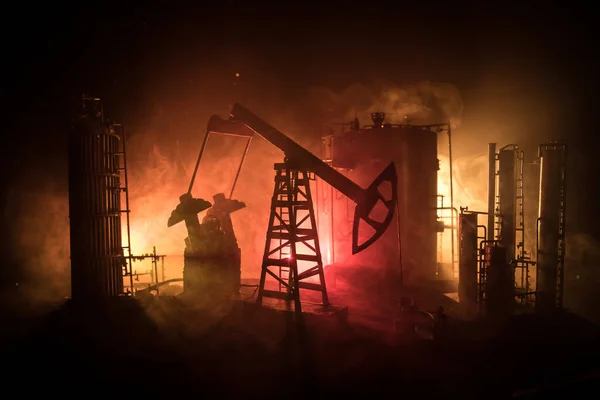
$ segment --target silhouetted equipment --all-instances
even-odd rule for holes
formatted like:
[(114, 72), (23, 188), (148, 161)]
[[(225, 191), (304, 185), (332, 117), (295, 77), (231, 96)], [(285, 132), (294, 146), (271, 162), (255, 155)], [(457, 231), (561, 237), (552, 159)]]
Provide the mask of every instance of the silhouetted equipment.
[(514, 290), (514, 270), (511, 268), (507, 268), (508, 264), (507, 259), (507, 250), (500, 245), (493, 245), (491, 246), (486, 246), (485, 272), (486, 276), (486, 288), (485, 311), (487, 316), (494, 317), (507, 317), (513, 310), (515, 293)]
[(509, 263), (515, 259), (516, 226), (517, 198), (517, 155), (518, 151), (517, 147), (513, 145), (502, 147), (497, 155), (498, 165), (498, 192), (496, 196), (496, 215), (498, 219), (496, 225), (496, 236), (506, 250)]
[(384, 124), (383, 125), (385, 118), (385, 113), (381, 112), (374, 112), (376, 113), (372, 113), (372, 117), (373, 127), (376, 128), (383, 128)]
[(460, 255), (458, 291), (459, 301), (469, 306), (477, 305), (478, 300), (477, 294), (478, 292), (478, 260), (477, 256), (478, 250), (478, 214), (469, 212), (463, 209), (460, 214), (459, 219), (459, 243)]
[[(401, 262), (403, 273), (403, 280), (407, 283), (438, 279), (454, 279), (453, 274), (455, 260), (455, 232), (457, 213), (453, 206), (452, 192), (449, 200), (438, 195), (438, 134), (442, 132), (448, 133), (450, 155), (451, 130), (448, 124), (418, 126), (382, 123), (382, 113), (373, 113), (373, 125), (357, 129), (357, 122), (348, 123), (342, 130), (323, 137), (323, 160), (358, 183), (367, 183), (387, 163), (392, 162), (397, 166), (398, 180), (398, 203), (402, 248)], [(318, 214), (317, 218), (327, 264), (349, 263), (356, 265), (376, 265), (397, 272), (399, 261), (389, 256), (398, 252), (398, 234), (394, 232), (384, 235), (373, 247), (358, 255), (348, 258), (352, 225), (348, 217), (349, 212), (346, 198), (317, 178), (315, 202)], [(452, 256), (438, 265), (438, 245), (442, 236), (451, 245)], [(440, 227), (450, 227), (450, 234), (440, 232)], [(449, 156), (449, 170), (451, 175), (451, 158)], [(452, 189), (452, 183), (448, 180), (447, 184)]]
[[(524, 306), (535, 302), (536, 311), (551, 312), (562, 308), (565, 252), (565, 226), (566, 194), (565, 189), (566, 145), (554, 143), (539, 145), (538, 153), (540, 169), (539, 212), (536, 227), (536, 243), (537, 261), (533, 261), (525, 249), (524, 156), (516, 145), (508, 145), (495, 152), (496, 144), (489, 143), (490, 165), (488, 228), (493, 225), (495, 234), (491, 240), (488, 230), (487, 240), (479, 241), (479, 267), (478, 300), (490, 316), (509, 315), (517, 305)], [(467, 223), (467, 217), (461, 213), (461, 284), (464, 268), (468, 271), (474, 253), (470, 248), (473, 241), (471, 223)], [(532, 287), (529, 274), (531, 266), (536, 266), (537, 277), (535, 291)], [(459, 295), (466, 296), (459, 287)], [(492, 211), (494, 218), (489, 218)]]
[(490, 161), (490, 167), (495, 173), (494, 181), (490, 175), (490, 194), (495, 201), (495, 207), (492, 211), (495, 223), (495, 238), (506, 252), (508, 274), (512, 277), (512, 284), (515, 289), (514, 294), (522, 304), (527, 304), (532, 298), (533, 293), (530, 289), (530, 282), (529, 269), (533, 264), (525, 250), (524, 195), (524, 153), (514, 144), (508, 145), (501, 148), (498, 152), (494, 154), (495, 144), (490, 144), (490, 157), (494, 157)]
[[(301, 310), (300, 295), (300, 289), (306, 289), (320, 292), (323, 306), (329, 304), (318, 237), (310, 187), (310, 173), (305, 170), (296, 170), (286, 163), (275, 164), (276, 175), (275, 180), (275, 188), (273, 194), (262, 267), (259, 291), (257, 301), (261, 303), (263, 297), (267, 297), (294, 301), (296, 310)], [(267, 273), (278, 282), (278, 290), (270, 290), (266, 288)], [(307, 263), (311, 266), (299, 273), (300, 263)], [(318, 282), (310, 282), (309, 279), (316, 276)], [(273, 267), (278, 268), (277, 272), (273, 271)]]
[(496, 231), (495, 226), (496, 204), (496, 143), (489, 143), (488, 154), (488, 207), (487, 236), (486, 240), (491, 241), (495, 240), (495, 233)]
[(183, 273), (185, 294), (202, 295), (212, 299), (227, 298), (239, 294), (240, 278), (240, 252), (234, 237), (225, 233), (221, 228), (220, 219), (214, 216), (207, 216), (199, 226), (197, 231), (189, 235), (190, 241), (196, 242), (196, 247), (186, 246), (184, 254), (184, 269)]
[(231, 199), (226, 198), (223, 193), (218, 193), (213, 196), (213, 206), (207, 210), (207, 217), (213, 216), (218, 218), (221, 224), (221, 228), (226, 234), (231, 235), (233, 239), (237, 243), (231, 218), (231, 214), (246, 207), (245, 203), (238, 200)]
[(563, 292), (565, 248), (566, 169), (567, 146), (558, 143), (539, 145), (538, 154), (540, 161), (540, 191), (537, 233), (537, 265), (536, 310), (543, 312), (551, 312), (563, 307)]
[[(249, 150), (254, 133), (248, 129), (243, 124), (239, 123), (236, 124), (232, 122), (223, 120), (214, 114), (209, 121), (207, 131), (204, 138), (192, 176), (188, 191), (188, 193), (191, 193), (195, 180), (198, 169), (209, 139), (211, 134), (216, 134), (240, 137), (243, 137), (247, 139), (244, 151), (233, 182), (229, 197), (232, 198), (242, 167)], [(232, 132), (227, 132), (226, 129), (220, 129), (220, 125), (226, 127)]]
[[(157, 254), (156, 248), (154, 245), (152, 253), (148, 253), (129, 257), (129, 260), (132, 264), (137, 261), (144, 261), (150, 258), (151, 262), (151, 269), (143, 272), (137, 272), (137, 270), (133, 270), (133, 275), (135, 282), (133, 288), (136, 296), (140, 295), (149, 294), (152, 290), (157, 295), (161, 294), (159, 288), (164, 285), (174, 281), (173, 279), (166, 283), (165, 276), (165, 266), (164, 262), (166, 255)], [(140, 282), (139, 279), (142, 276), (150, 276), (150, 282)], [(159, 269), (161, 270), (159, 279)], [(160, 262), (160, 269), (159, 266), (159, 260)], [(182, 279), (178, 279), (180, 282)]]
[(245, 203), (232, 199), (227, 199), (223, 193), (219, 193), (213, 196), (213, 206), (209, 209), (203, 222), (207, 221), (211, 218), (217, 218), (221, 228), (227, 241), (227, 245), (226, 249), (229, 271), (227, 276), (231, 279), (231, 288), (234, 294), (239, 292), (241, 281), (241, 253), (234, 230), (231, 218), (231, 214), (246, 207)]
[[(299, 290), (303, 288), (317, 290), (323, 294), (323, 302), (327, 304), (327, 297), (322, 266), (322, 262), (309, 186), (309, 174), (315, 174), (355, 202), (356, 206), (353, 223), (352, 242), (352, 254), (358, 253), (373, 244), (385, 231), (392, 220), (397, 199), (397, 179), (394, 164), (389, 164), (367, 189), (364, 189), (279, 131), (237, 103), (232, 110), (230, 121), (226, 121), (214, 115), (209, 122), (209, 132), (226, 133), (249, 137), (254, 133), (259, 135), (283, 151), (286, 157), (284, 163), (276, 165), (276, 182), (267, 237), (267, 243), (264, 255), (258, 301), (261, 302), (263, 297), (274, 297), (295, 300), (299, 312)], [(362, 243), (359, 243), (359, 224), (362, 220), (373, 228), (374, 234)], [(285, 288), (285, 292), (266, 290), (265, 283), (267, 274), (272, 277)], [(379, 202), (387, 211), (381, 222), (370, 217), (370, 213)], [(290, 247), (290, 256), (283, 255), (280, 248), (271, 249), (271, 241), (282, 239), (285, 245)], [(298, 272), (298, 262), (303, 257), (316, 265), (301, 273)], [(384, 182), (389, 183), (393, 189), (389, 200), (379, 192), (379, 186)], [(307, 281), (300, 285), (300, 281), (315, 276), (319, 276), (319, 283), (310, 285)], [(307, 247), (313, 253), (305, 256), (297, 250), (300, 245)], [(281, 278), (283, 268), (289, 271), (287, 281)], [(309, 223), (309, 228), (299, 228), (303, 223)], [(299, 217), (300, 211), (307, 211), (306, 215)], [(270, 267), (276, 267), (278, 272), (271, 271)], [(277, 251), (279, 258), (272, 258)]]
[[(180, 203), (172, 213), (168, 223), (169, 227), (185, 220), (188, 236), (185, 241), (183, 281), (185, 294), (206, 295), (215, 298), (234, 296), (239, 293), (241, 266), (241, 256), (230, 218), (231, 213), (245, 207), (244, 203), (234, 200), (228, 199), (221, 193), (214, 196), (214, 205), (202, 199), (195, 198), (189, 193), (180, 196)], [(209, 210), (201, 224), (197, 215), (204, 210)]]
[[(230, 214), (245, 207), (243, 202), (231, 199), (244, 161), (246, 157), (254, 133), (249, 131), (245, 127), (239, 131), (214, 131), (207, 129), (197, 160), (187, 192), (180, 197), (180, 203), (173, 212), (168, 222), (169, 227), (185, 219), (188, 232), (184, 254), (184, 293), (215, 295), (220, 297), (239, 294), (241, 271), (241, 250), (238, 246)], [(211, 133), (244, 137), (248, 139), (228, 199), (222, 192), (213, 196), (214, 205), (202, 199), (194, 199), (191, 194), (200, 164), (210, 137)], [(208, 210), (202, 224), (200, 224), (197, 213)], [(209, 122), (209, 128), (214, 124)]]
[[(121, 126), (104, 120), (100, 99), (83, 96), (83, 109), (78, 117), (74, 120), (68, 143), (69, 181), (69, 198), (72, 296), (74, 300), (107, 298), (126, 294), (124, 288), (124, 276), (128, 276), (132, 281), (131, 267), (127, 260), (130, 255), (129, 242), (129, 220), (127, 216), (127, 246), (123, 246), (122, 237), (122, 213), (129, 213), (127, 189), (124, 130)], [(121, 195), (124, 191), (126, 209), (122, 210)]]
[(167, 225), (170, 227), (184, 220), (189, 230), (191, 226), (196, 227), (199, 223), (198, 214), (203, 211), (206, 210), (212, 206), (210, 202), (197, 198), (193, 198), (189, 192), (180, 196), (180, 202), (172, 212)]

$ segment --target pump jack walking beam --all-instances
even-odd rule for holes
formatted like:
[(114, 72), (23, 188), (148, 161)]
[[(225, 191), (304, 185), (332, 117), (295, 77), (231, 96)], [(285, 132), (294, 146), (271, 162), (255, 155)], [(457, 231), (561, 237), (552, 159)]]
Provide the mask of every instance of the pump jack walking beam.
[[(228, 121), (216, 116), (211, 117), (208, 126), (208, 132), (227, 134), (250, 137), (255, 133), (262, 137), (283, 151), (286, 157), (286, 163), (291, 167), (298, 170), (307, 170), (318, 176), (356, 203), (353, 226), (352, 253), (356, 254), (366, 249), (382, 236), (392, 221), (398, 199), (398, 185), (395, 165), (391, 162), (372, 183), (368, 188), (364, 189), (285, 135), (239, 104), (235, 104)], [(359, 227), (361, 219), (373, 228), (375, 232), (372, 236), (361, 244), (359, 244)], [(377, 221), (369, 216), (380, 201), (388, 211), (383, 221)], [(391, 185), (391, 199), (386, 199), (379, 190), (379, 185), (388, 181)]]

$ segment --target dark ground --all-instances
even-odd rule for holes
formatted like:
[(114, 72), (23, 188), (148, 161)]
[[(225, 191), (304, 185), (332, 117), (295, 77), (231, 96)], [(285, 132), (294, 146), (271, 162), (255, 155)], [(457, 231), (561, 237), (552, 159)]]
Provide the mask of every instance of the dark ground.
[(600, 388), (599, 330), (571, 315), (549, 318), (517, 317), (496, 326), (481, 322), (461, 322), (451, 319), (434, 341), (406, 337), (402, 338), (356, 323), (352, 316), (348, 324), (310, 319), (300, 325), (281, 314), (274, 314), (239, 302), (209, 307), (194, 307), (177, 297), (141, 300), (123, 299), (96, 309), (71, 302), (42, 309), (26, 308), (14, 298), (3, 314), (3, 374), (5, 388), (18, 383), (21, 396), (43, 390), (46, 395), (75, 394), (85, 390), (96, 395), (136, 395), (151, 398), (173, 397), (179, 394), (206, 396), (210, 398), (288, 398), (336, 396), (354, 396), (420, 398), (441, 395), (483, 399), (508, 398), (546, 398), (549, 392), (554, 396), (564, 393), (576, 399), (580, 393)]

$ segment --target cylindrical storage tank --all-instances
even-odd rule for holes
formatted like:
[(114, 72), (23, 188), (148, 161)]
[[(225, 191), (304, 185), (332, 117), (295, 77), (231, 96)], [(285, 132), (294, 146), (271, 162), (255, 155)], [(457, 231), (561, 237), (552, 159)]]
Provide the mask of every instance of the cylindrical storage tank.
[(469, 213), (461, 212), (459, 219), (459, 255), (459, 278), (458, 289), (459, 301), (469, 306), (477, 304), (478, 288), (478, 259), (477, 254), (478, 250), (477, 241), (477, 229), (478, 215), (474, 213)]
[(486, 294), (485, 307), (487, 315), (493, 317), (501, 317), (508, 316), (512, 311), (514, 303), (514, 267), (508, 264), (507, 250), (501, 246), (486, 246), (486, 269), (485, 290)]
[(402, 128), (402, 149), (400, 154), (394, 158), (398, 168), (399, 190), (400, 228), (402, 243), (402, 252), (403, 266), (407, 271), (408, 282), (418, 282), (436, 279), (437, 263), (437, 173), (439, 165), (437, 155), (437, 134), (427, 129), (413, 128)]
[(68, 140), (69, 202), (70, 229), (71, 277), (71, 291), (73, 300), (106, 298), (123, 294), (123, 274), (124, 260), (121, 236), (120, 197), (120, 179), (116, 154), (119, 150), (119, 137), (111, 126), (103, 123), (99, 104), (92, 102), (74, 122)]
[[(401, 236), (402, 276), (404, 283), (436, 279), (437, 255), (437, 177), (438, 165), (436, 132), (420, 127), (384, 125), (380, 128), (369, 128), (351, 131), (333, 137), (334, 141), (324, 140), (331, 145), (328, 150), (332, 165), (363, 187), (367, 187), (390, 162), (395, 162), (398, 178), (398, 205)], [(396, 218), (382, 237), (369, 248), (355, 255), (351, 255), (352, 222), (355, 204), (335, 190), (329, 192), (327, 187), (319, 186), (318, 202), (319, 218), (326, 220), (327, 232), (334, 240), (321, 239), (322, 248), (333, 251), (336, 264), (359, 266), (364, 269), (370, 266), (383, 267), (395, 272), (399, 270), (398, 249), (398, 236)]]
[(564, 222), (565, 199), (564, 193), (566, 154), (566, 146), (557, 144), (539, 146), (540, 164), (540, 187), (539, 204), (536, 293), (536, 309), (540, 311), (550, 311), (562, 306), (562, 275), (564, 263), (564, 241), (565, 237)]
[(498, 213), (500, 217), (500, 226), (499, 239), (502, 245), (506, 250), (509, 262), (515, 259), (516, 249), (516, 217), (517, 187), (516, 183), (517, 171), (517, 149), (504, 149), (499, 151), (498, 156)]

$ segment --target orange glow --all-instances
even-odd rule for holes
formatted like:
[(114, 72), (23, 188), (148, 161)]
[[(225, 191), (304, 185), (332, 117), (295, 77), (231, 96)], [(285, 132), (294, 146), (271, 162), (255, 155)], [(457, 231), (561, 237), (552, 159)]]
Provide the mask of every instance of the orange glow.
[[(454, 157), (452, 166), (453, 182), (453, 205), (460, 213), (460, 207), (467, 207), (471, 211), (487, 212), (488, 155), (467, 157)], [(452, 247), (451, 226), (458, 227), (457, 214), (449, 210), (438, 210), (438, 218), (442, 220), (446, 227), (443, 233), (438, 234), (438, 263), (450, 263), (452, 258)], [(438, 155), (440, 167), (438, 174), (438, 194), (444, 197), (438, 198), (438, 207), (450, 207), (450, 168), (447, 155)], [(458, 262), (458, 236), (455, 232), (454, 241), (454, 261)], [(455, 269), (454, 274), (456, 277), (459, 271)]]
[[(168, 229), (166, 222), (180, 195), (187, 191), (202, 139), (200, 134), (197, 146), (173, 153), (156, 145), (151, 145), (142, 150), (134, 145), (130, 145), (132, 160), (128, 162), (131, 212), (130, 218), (131, 248), (134, 255), (151, 253), (155, 247), (158, 254), (165, 254), (165, 275), (167, 279), (182, 278), (184, 242), (187, 232), (183, 222)], [(283, 153), (265, 140), (255, 140), (240, 175), (233, 198), (246, 202), (247, 207), (232, 215), (235, 232), (242, 252), (242, 278), (256, 278), (260, 274), (273, 186), (273, 164), (282, 160)], [(244, 147), (244, 142), (235, 138), (213, 135), (209, 141), (192, 192), (193, 196), (212, 201), (212, 195), (222, 192), (228, 196)], [(454, 161), (454, 207), (467, 206), (472, 210), (485, 211), (487, 203), (487, 157), (483, 155), (479, 157), (462, 158), (456, 157)], [(330, 229), (328, 215), (317, 215), (323, 264), (328, 265), (334, 262), (332, 245), (328, 240)], [(440, 170), (438, 174), (438, 193), (444, 196), (444, 206), (450, 206), (449, 173), (447, 157), (440, 155)], [(451, 251), (450, 229), (446, 229), (439, 240), (440, 262), (449, 264)], [(327, 188), (313, 188), (313, 198), (329, 195)], [(450, 211), (440, 211), (440, 216), (444, 217), (448, 228), (452, 223)], [(300, 261), (299, 272), (311, 267), (310, 263)], [(299, 246), (298, 253), (312, 254), (310, 249)], [(140, 270), (148, 270), (151, 264), (137, 265)], [(123, 224), (123, 241), (126, 246), (126, 225)], [(455, 249), (455, 260), (459, 254)], [(172, 143), (164, 148), (173, 147)], [(344, 254), (343, 249), (336, 249)]]
[[(183, 256), (187, 232), (184, 222), (167, 228), (167, 221), (172, 211), (177, 205), (182, 194), (187, 192), (202, 140), (202, 133), (196, 141), (197, 145), (188, 149), (173, 151), (174, 143), (157, 144), (135, 143), (128, 144), (128, 157), (130, 225), (132, 255), (151, 254), (155, 246), (158, 255), (165, 255), (165, 279), (182, 278)], [(265, 141), (254, 140), (236, 186), (233, 198), (245, 202), (247, 207), (232, 214), (233, 224), (238, 243), (242, 251), (242, 274), (245, 279), (259, 277), (273, 188), (273, 164), (282, 160), (281, 152)], [(243, 140), (226, 136), (211, 135), (192, 190), (192, 195), (212, 202), (213, 194), (224, 193), (228, 198), (245, 145)], [(133, 263), (134, 269), (143, 272), (151, 268), (150, 260)], [(123, 216), (122, 223), (123, 244), (127, 247), (127, 227)], [(150, 141), (154, 139), (139, 137), (144, 141)], [(125, 209), (125, 194), (121, 201)], [(205, 211), (199, 214), (200, 221), (204, 216)]]

